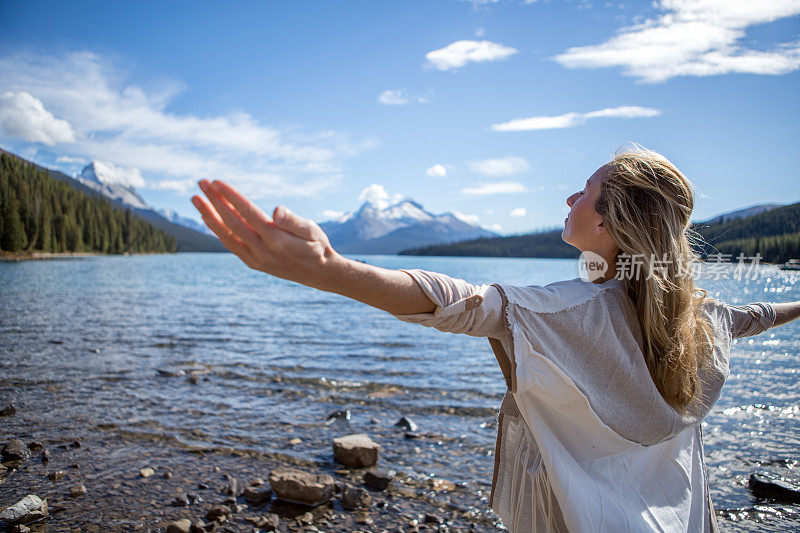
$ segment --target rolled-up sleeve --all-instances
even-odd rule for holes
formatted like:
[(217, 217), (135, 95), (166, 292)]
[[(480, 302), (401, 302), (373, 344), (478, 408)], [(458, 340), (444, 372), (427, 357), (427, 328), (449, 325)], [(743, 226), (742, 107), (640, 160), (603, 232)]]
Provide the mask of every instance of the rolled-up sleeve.
[(776, 314), (773, 306), (767, 303), (759, 302), (751, 304), (732, 306), (728, 305), (727, 307), (731, 320), (731, 334), (733, 338), (737, 338), (751, 336), (759, 334), (765, 331), (774, 325), (776, 318)]
[(502, 338), (506, 332), (505, 323), (502, 317), (503, 310), (501, 297), (496, 287), (489, 285), (477, 285), (439, 273), (416, 269), (402, 270), (412, 277), (426, 295), (437, 306), (432, 313), (404, 315), (392, 315), (403, 321), (419, 324), (446, 332), (482, 337)]

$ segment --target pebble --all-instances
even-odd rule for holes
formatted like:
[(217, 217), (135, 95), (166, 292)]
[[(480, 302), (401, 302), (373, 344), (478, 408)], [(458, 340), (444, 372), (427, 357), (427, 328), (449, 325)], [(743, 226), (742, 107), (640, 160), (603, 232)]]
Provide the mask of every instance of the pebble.
[(86, 494), (87, 490), (85, 486), (81, 484), (73, 487), (70, 490), (70, 497), (74, 498), (82, 496)]
[(431, 489), (438, 492), (450, 492), (456, 490), (456, 486), (453, 482), (439, 478), (433, 478), (429, 480)]
[(278, 515), (271, 513), (269, 515), (254, 518), (251, 522), (255, 528), (259, 528), (267, 532), (278, 532), (280, 524), (280, 519)]
[(207, 528), (206, 523), (201, 520), (197, 520), (191, 525), (190, 529), (190, 533), (205, 533)]
[(416, 432), (418, 428), (417, 424), (411, 419), (409, 417), (403, 416), (395, 423), (395, 427), (398, 427), (405, 431)]
[(244, 489), (239, 485), (237, 480), (230, 476), (226, 474), (226, 478), (228, 482), (221, 490), (222, 494), (237, 497), (243, 495)]
[(69, 444), (69, 448), (75, 448), (73, 449), (80, 448), (81, 448), (82, 444), (81, 444), (80, 440), (76, 439)]
[(365, 473), (364, 478), (364, 483), (369, 487), (376, 490), (385, 490), (389, 486), (397, 473), (393, 470), (381, 468), (376, 468)]
[(41, 458), (42, 464), (45, 465), (49, 462), (50, 458), (50, 451), (46, 449), (42, 451)]
[(298, 438), (293, 438), (289, 440), (288, 444), (291, 446), (298, 445), (302, 443), (303, 442), (302, 439)]
[(377, 465), (380, 446), (365, 434), (354, 434), (333, 439), (334, 460), (339, 463), (351, 468), (362, 468)]
[(216, 521), (220, 522), (225, 520), (231, 513), (230, 508), (224, 505), (215, 505), (208, 511), (206, 515), (206, 519), (210, 521)]
[(149, 467), (147, 468), (143, 468), (139, 470), (139, 476), (143, 478), (147, 478), (153, 476), (155, 473), (154, 469)]
[(46, 498), (43, 500), (35, 495), (28, 495), (13, 505), (0, 512), (0, 523), (10, 525), (22, 523), (29, 523), (48, 516), (49, 514)]
[(164, 479), (170, 479), (174, 476), (173, 475), (170, 471), (168, 471), (164, 473), (163, 476)]
[(342, 492), (341, 501), (343, 509), (352, 510), (363, 508), (369, 508), (371, 505), (371, 497), (365, 489), (354, 487), (350, 485), (346, 485)]
[(190, 533), (192, 527), (192, 523), (189, 519), (180, 519), (170, 523), (167, 527), (167, 533)]
[(269, 476), (269, 482), (277, 498), (287, 501), (312, 506), (317, 506), (330, 500), (333, 496), (335, 484), (333, 478), (326, 474), (315, 474), (292, 468), (280, 468), (272, 471)]
[(2, 461), (22, 461), (27, 460), (30, 456), (30, 452), (28, 448), (21, 440), (15, 438), (9, 440), (4, 446), (2, 450)]
[(756, 497), (772, 499), (778, 501), (788, 503), (800, 503), (800, 486), (791, 483), (782, 479), (777, 479), (760, 474), (754, 473), (750, 475), (748, 483), (751, 491)]
[(338, 421), (346, 423), (349, 422), (351, 418), (351, 414), (350, 410), (337, 410), (327, 415), (326, 420), (326, 425), (332, 424)]
[(437, 515), (430, 513), (426, 513), (424, 517), (424, 522), (430, 524), (441, 524), (445, 521), (442, 518)]
[(55, 482), (57, 482), (63, 480), (66, 476), (66, 472), (60, 470), (56, 470), (56, 471), (49, 472), (47, 473), (47, 477), (50, 481)]
[(38, 441), (32, 441), (26, 445), (28, 446), (28, 447), (31, 452), (35, 452), (42, 449), (44, 447), (42, 443)]
[(188, 494), (182, 493), (175, 497), (175, 498), (171, 503), (172, 506), (184, 507), (190, 505)]
[(243, 495), (245, 499), (249, 503), (253, 505), (260, 505), (270, 500), (273, 492), (269, 489), (260, 489), (250, 486), (245, 489)]
[(0, 410), (0, 416), (14, 416), (16, 413), (16, 409), (13, 403), (8, 403), (1, 409)]

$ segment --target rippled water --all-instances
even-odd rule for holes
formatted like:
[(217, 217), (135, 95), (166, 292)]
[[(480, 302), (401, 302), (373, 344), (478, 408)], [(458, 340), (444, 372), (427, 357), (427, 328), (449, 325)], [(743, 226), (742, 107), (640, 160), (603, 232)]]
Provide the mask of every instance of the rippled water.
[[(285, 454), (309, 461), (329, 461), (331, 437), (343, 428), (323, 424), (327, 415), (338, 408), (353, 412), (348, 432), (369, 431), (383, 446), (382, 462), (394, 467), (464, 482), (480, 497), (485, 497), (490, 484), (495, 434), (494, 418), (505, 385), (486, 340), (448, 334), (398, 321), (385, 313), (336, 295), (322, 293), (252, 271), (229, 254), (179, 254), (0, 263), (0, 401), (14, 400), (19, 415), (0, 420), (4, 433), (34, 438), (45, 429), (49, 439), (94, 435), (163, 440), (166, 446)], [(800, 347), (800, 321), (736, 342), (731, 363), (731, 376), (704, 427), (712, 496), (724, 524), (762, 532), (800, 526), (799, 507), (754, 500), (746, 485), (751, 472), (766, 472), (796, 480), (800, 441), (800, 393), (797, 364)], [(544, 284), (577, 276), (576, 263), (570, 260), (446, 258), (364, 256), (364, 261), (384, 267), (430, 269), (479, 283)], [(759, 280), (701, 280), (713, 296), (731, 303), (800, 300), (800, 275), (763, 265)], [(425, 431), (441, 437), (419, 440), (398, 439), (392, 422), (407, 414)], [(186, 372), (197, 374), (198, 384), (189, 383)], [(124, 456), (112, 459), (122, 466), (131, 459)], [(287, 442), (296, 436), (304, 442), (291, 446)]]

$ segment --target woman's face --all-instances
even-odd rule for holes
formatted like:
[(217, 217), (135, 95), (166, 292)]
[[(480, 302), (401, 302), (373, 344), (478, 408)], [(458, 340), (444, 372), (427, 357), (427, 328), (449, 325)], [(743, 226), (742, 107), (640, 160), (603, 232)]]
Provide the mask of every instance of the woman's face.
[(606, 167), (602, 166), (587, 181), (584, 189), (571, 195), (566, 201), (570, 209), (569, 215), (565, 220), (565, 226), (561, 236), (564, 241), (582, 251), (592, 251), (599, 252), (608, 246), (610, 238), (604, 226), (602, 216), (597, 213), (594, 206), (599, 196), (602, 181), (606, 173)]

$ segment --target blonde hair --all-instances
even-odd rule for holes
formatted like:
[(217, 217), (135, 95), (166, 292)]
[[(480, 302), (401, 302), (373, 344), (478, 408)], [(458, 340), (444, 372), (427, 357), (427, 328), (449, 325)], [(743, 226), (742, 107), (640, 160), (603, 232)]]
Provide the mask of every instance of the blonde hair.
[[(690, 218), (694, 205), (691, 183), (673, 164), (660, 154), (635, 145), (632, 149), (618, 150), (611, 161), (605, 165), (607, 172), (594, 208), (603, 218), (606, 229), (620, 249), (620, 254), (641, 259), (638, 274), (635, 269), (621, 276), (627, 293), (636, 305), (642, 328), (644, 357), (654, 384), (667, 403), (682, 412), (700, 390), (698, 368), (710, 362), (713, 345), (712, 327), (701, 308), (708, 293), (696, 287), (691, 272), (690, 264), (699, 257), (691, 248), (700, 238), (690, 227)], [(627, 260), (628, 268), (640, 263)], [(618, 254), (617, 269), (624, 261)]]

